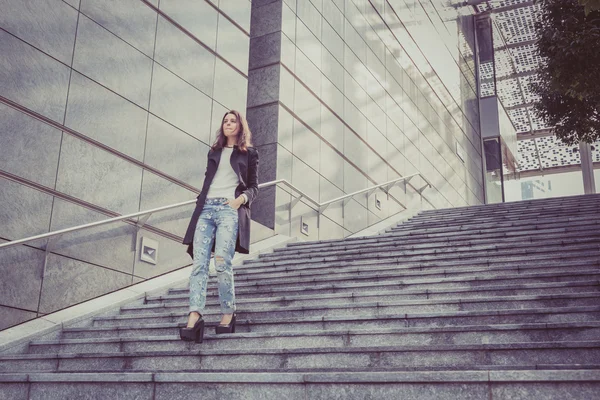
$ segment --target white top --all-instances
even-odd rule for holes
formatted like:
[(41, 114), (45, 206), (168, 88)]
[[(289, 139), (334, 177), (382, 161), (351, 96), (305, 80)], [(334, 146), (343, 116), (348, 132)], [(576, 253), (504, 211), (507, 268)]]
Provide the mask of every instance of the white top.
[(223, 147), (219, 164), (216, 172), (207, 194), (207, 198), (220, 198), (235, 199), (235, 189), (239, 184), (239, 180), (237, 175), (233, 169), (230, 160), (233, 152), (233, 148)]

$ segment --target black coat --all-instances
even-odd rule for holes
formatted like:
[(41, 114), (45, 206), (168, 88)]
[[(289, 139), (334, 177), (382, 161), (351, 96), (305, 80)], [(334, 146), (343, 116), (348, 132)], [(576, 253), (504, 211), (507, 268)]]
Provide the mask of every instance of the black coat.
[[(239, 150), (237, 145), (235, 145), (230, 159), (232, 168), (238, 176), (240, 182), (235, 191), (236, 198), (244, 192), (248, 197), (248, 202), (238, 208), (238, 212), (239, 224), (238, 233), (235, 251), (241, 253), (248, 254), (250, 245), (250, 234), (251, 216), (250, 207), (258, 192), (258, 152), (254, 147), (249, 147), (246, 153)], [(222, 150), (218, 150), (214, 151), (211, 149), (208, 154), (208, 158), (204, 181), (201, 192), (198, 196), (195, 209), (193, 213), (182, 244), (188, 244), (187, 252), (193, 259), (193, 241), (195, 229), (200, 215), (205, 203), (206, 196), (216, 172), (221, 158)], [(214, 241), (212, 251), (214, 252)]]

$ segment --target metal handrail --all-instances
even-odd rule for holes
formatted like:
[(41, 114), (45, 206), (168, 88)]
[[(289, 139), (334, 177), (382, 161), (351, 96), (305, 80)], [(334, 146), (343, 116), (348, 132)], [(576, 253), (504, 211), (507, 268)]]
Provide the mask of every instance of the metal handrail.
[[(198, 201), (196, 199), (152, 209), (120, 216), (104, 220), (42, 234), (0, 244), (0, 248), (5, 248), (32, 241), (65, 235), (64, 234), (91, 228), (115, 222), (127, 220), (132, 218), (144, 216), (144, 218), (136, 223), (139, 230), (144, 225), (152, 214), (192, 204)], [(359, 194), (364, 193), (387, 186), (392, 186), (397, 183), (403, 181), (407, 182), (416, 176), (420, 176), (427, 184), (416, 191), (420, 193), (428, 187), (434, 187), (420, 172), (409, 176), (399, 178), (361, 190), (321, 203), (315, 200), (290, 183), (285, 179), (280, 179), (264, 183), (258, 185), (258, 188), (262, 188), (272, 186), (279, 184), (284, 184), (299, 194), (296, 200), (303, 198), (309, 201), (318, 207), (320, 212), (332, 203), (344, 200)], [(389, 189), (383, 191), (388, 193)]]

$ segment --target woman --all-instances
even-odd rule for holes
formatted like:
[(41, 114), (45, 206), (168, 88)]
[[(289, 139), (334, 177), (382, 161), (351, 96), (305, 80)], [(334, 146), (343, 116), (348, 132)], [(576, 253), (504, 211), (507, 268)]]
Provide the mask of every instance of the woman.
[(210, 256), (212, 250), (215, 255), (215, 265), (218, 276), (218, 289), (222, 318), (216, 329), (216, 333), (235, 333), (235, 299), (232, 261), (235, 251), (245, 254), (249, 253), (250, 219), (250, 207), (258, 192), (258, 151), (251, 146), (251, 133), (243, 116), (237, 110), (231, 110), (224, 115), (217, 137), (208, 154), (208, 159), (204, 182), (183, 242), (188, 245), (188, 252), (193, 259), (193, 266), (190, 278), (190, 303), (187, 327), (180, 328), (180, 339), (201, 343), (204, 331), (204, 321), (200, 312), (205, 308)]

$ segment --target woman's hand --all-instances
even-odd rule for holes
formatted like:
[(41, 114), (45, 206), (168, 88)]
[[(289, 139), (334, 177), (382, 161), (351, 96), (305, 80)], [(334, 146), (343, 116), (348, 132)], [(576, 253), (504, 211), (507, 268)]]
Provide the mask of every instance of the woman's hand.
[(244, 202), (244, 200), (242, 196), (239, 196), (239, 197), (233, 200), (228, 200), (223, 204), (229, 204), (233, 209), (237, 210)]

